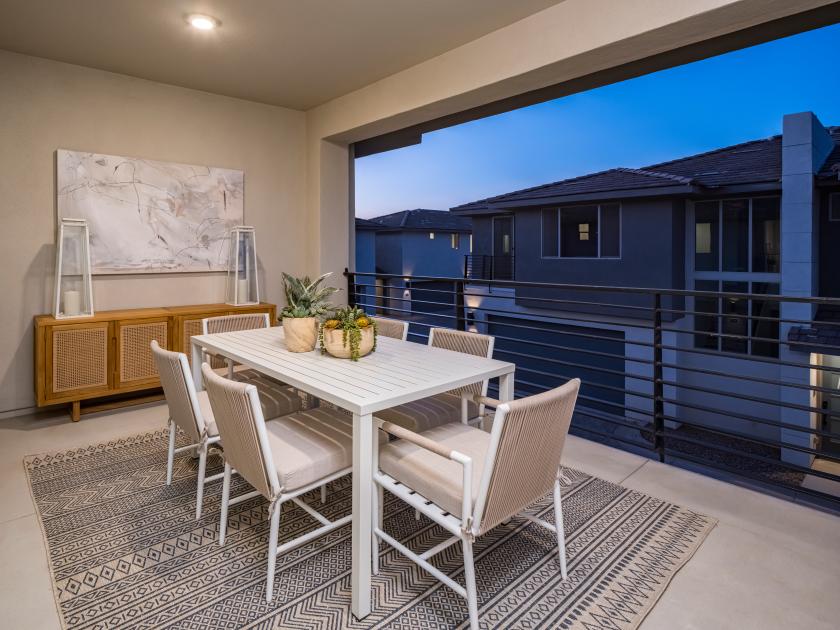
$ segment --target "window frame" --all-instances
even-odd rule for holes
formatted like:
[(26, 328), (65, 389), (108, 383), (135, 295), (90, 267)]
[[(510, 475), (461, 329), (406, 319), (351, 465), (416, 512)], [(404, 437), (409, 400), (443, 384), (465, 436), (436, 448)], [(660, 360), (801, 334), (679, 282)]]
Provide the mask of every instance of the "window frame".
[[(540, 228), (540, 258), (548, 260), (621, 260), (623, 256), (623, 204), (619, 202), (610, 203), (578, 204), (554, 207), (548, 207), (540, 208), (539, 216)], [(589, 206), (597, 206), (597, 256), (564, 256), (562, 252), (562, 210), (567, 209), (580, 208)], [(614, 205), (618, 207), (618, 256), (605, 256), (601, 254), (602, 225), (602, 208), (606, 205)], [(556, 238), (557, 242), (557, 255), (545, 255), (544, 251), (545, 237), (543, 216), (544, 212), (553, 210), (556, 214), (557, 226)]]
[(451, 249), (455, 250), (459, 250), (461, 245), (460, 240), (461, 242), (461, 237), (460, 233), (454, 232), (450, 234), (450, 243)]

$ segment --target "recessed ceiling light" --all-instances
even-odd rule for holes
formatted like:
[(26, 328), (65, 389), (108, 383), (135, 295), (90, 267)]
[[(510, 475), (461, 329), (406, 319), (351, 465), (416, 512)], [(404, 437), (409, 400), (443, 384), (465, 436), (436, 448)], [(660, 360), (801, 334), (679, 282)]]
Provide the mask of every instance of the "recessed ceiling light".
[(192, 14), (187, 16), (187, 22), (193, 27), (199, 30), (209, 31), (217, 28), (220, 24), (219, 20), (211, 16), (202, 14)]

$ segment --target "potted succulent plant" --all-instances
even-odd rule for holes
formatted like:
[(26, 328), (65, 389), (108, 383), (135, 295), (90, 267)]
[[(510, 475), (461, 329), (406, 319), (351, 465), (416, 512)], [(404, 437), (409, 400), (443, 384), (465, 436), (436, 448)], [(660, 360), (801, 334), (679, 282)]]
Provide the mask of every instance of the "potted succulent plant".
[(318, 337), (318, 318), (324, 315), (329, 308), (328, 297), (338, 290), (334, 288), (322, 285), (326, 278), (332, 274), (327, 273), (312, 281), (309, 277), (299, 278), (294, 277), (284, 272), (283, 275), (287, 305), (281, 312), (285, 341), (287, 349), (293, 352), (306, 352), (314, 350)]
[(364, 311), (356, 307), (348, 307), (336, 310), (320, 327), (320, 343), (322, 351), (338, 358), (348, 358), (355, 361), (375, 350), (377, 333), (375, 321), (367, 316)]

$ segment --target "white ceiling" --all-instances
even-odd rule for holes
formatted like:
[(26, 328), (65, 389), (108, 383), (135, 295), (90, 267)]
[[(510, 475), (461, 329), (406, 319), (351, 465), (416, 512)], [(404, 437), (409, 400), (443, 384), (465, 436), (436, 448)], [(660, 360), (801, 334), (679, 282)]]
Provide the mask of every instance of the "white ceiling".
[[(442, 53), (559, 2), (555, 0), (0, 0), (0, 48), (191, 88), (298, 109), (308, 109)], [(185, 24), (186, 13), (207, 13), (221, 20), (222, 26), (214, 32), (199, 32)]]

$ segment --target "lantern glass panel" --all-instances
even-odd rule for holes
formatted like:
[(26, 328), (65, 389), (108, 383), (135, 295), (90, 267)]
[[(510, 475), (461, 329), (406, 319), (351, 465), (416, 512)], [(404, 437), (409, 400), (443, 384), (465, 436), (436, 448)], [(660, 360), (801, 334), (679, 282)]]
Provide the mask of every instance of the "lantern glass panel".
[(236, 227), (231, 231), (230, 242), (230, 256), (227, 289), (227, 303), (235, 305), (242, 305), (259, 303), (259, 296), (255, 236), (253, 227)]
[(89, 252), (89, 236), (87, 224), (84, 220), (62, 219), (59, 225), (56, 264), (54, 314), (55, 318), (64, 318), (85, 317), (93, 315), (91, 272)]

